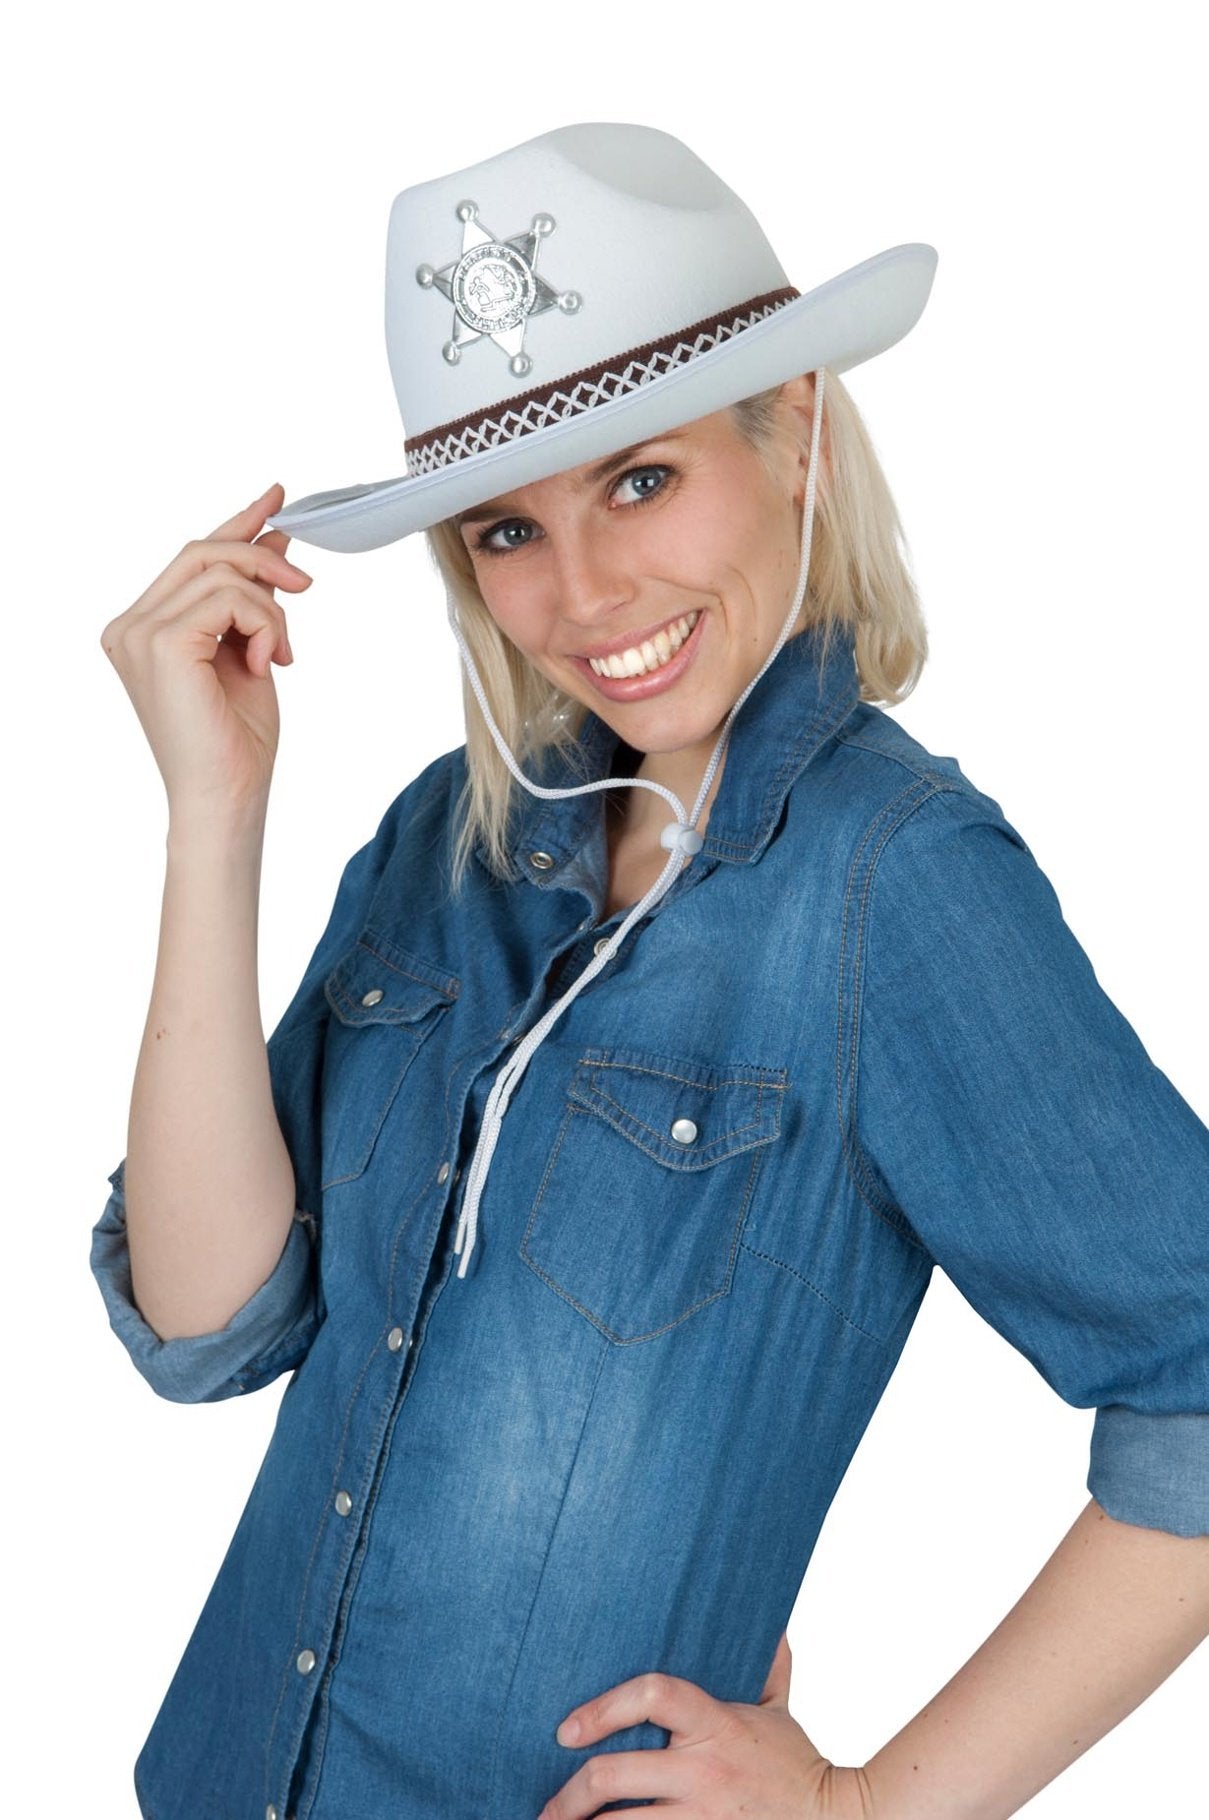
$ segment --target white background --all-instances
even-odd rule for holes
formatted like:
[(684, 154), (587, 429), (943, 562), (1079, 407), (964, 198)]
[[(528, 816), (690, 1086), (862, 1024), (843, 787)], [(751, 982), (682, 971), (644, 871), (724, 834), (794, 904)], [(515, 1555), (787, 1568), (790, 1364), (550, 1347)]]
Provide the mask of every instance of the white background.
[[(249, 1400), (186, 1408), (155, 1399), (109, 1331), (86, 1255), (118, 1159), (155, 961), (167, 812), (158, 772), (99, 634), (178, 551), (279, 479), (288, 497), (405, 471), (380, 319), (387, 212), (395, 192), (570, 120), (640, 120), (680, 135), (750, 203), (800, 290), (898, 241), (930, 240), (941, 255), (930, 306), (903, 344), (847, 375), (899, 500), (927, 613), (933, 654), (917, 691), (894, 713), (933, 752), (954, 754), (1032, 844), (1103, 984), (1200, 1117), (1209, 1118), (1204, 886), (1206, 626), (1203, 70), (1194, 11), (1180, 4), (959, 6), (660, 7), (211, 5), (186, 11), (118, 3), (24, 11), (8, 32), (5, 76), (5, 764), (13, 871), (8, 896), (8, 1464), (5, 1655), (16, 1695), (0, 1798), (9, 1810), (134, 1820), (130, 1769), (213, 1579), (267, 1443), (285, 1379)], [(900, 1365), (833, 1506), (790, 1624), (793, 1713), (828, 1757), (863, 1762), (955, 1673), (1026, 1588), (1083, 1506), (1091, 1411), (1070, 1408), (937, 1275)], [(355, 557), (291, 546), (316, 581), (301, 599), (282, 593), (297, 662), (274, 672), (284, 715), (261, 890), (261, 990), (266, 1031), (277, 1019), (324, 924), (342, 864), (417, 770), (463, 740), (457, 651), (421, 538)], [(1201, 1811), (1209, 1652), (1201, 1648), (1141, 1707), (1027, 1806), (1041, 1820)]]

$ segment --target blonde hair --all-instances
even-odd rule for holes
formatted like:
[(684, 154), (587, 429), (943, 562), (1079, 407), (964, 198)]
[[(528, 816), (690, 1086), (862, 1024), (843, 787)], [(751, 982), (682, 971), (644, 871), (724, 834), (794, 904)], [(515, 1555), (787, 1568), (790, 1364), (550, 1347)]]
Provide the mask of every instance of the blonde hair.
[[(927, 656), (927, 634), (898, 513), (877, 454), (855, 403), (837, 376), (824, 368), (823, 413), (809, 574), (801, 627), (822, 626), (822, 659), (838, 626), (852, 631), (861, 700), (899, 703), (915, 688)], [(588, 709), (538, 672), (497, 626), (477, 587), (472, 559), (454, 517), (437, 523), (425, 532), (431, 556), (456, 607), (459, 624), (472, 655), (497, 726), (522, 770), (557, 748), (579, 777), (583, 771), (578, 740)], [(488, 869), (505, 880), (520, 875), (508, 847), (509, 814), (518, 784), (499, 753), (463, 665), (462, 678), (466, 736), (467, 779), (457, 805), (458, 826), (450, 888), (456, 894), (477, 839), (481, 840)], [(780, 384), (728, 407), (737, 428), (772, 472)], [(809, 423), (802, 431), (804, 453), (809, 454)]]

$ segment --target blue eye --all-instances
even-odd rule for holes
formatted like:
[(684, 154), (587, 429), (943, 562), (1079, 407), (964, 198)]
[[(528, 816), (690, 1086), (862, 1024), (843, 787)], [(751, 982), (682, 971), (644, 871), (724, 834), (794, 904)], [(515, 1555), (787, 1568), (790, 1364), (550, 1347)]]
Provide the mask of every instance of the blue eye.
[[(523, 549), (532, 539), (526, 534), (518, 541), (499, 543), (493, 541), (502, 534), (517, 532), (527, 533), (533, 528), (531, 521), (521, 518), (499, 520), (479, 534), (474, 540), (476, 549), (492, 556), (507, 554), (510, 550)], [(666, 480), (675, 470), (668, 464), (646, 464), (626, 470), (614, 484), (614, 492), (635, 477), (656, 477), (656, 486), (638, 492), (637, 497), (620, 502), (625, 506), (640, 506), (663, 491)]]
[[(502, 521), (476, 538), (476, 547), (492, 554), (504, 553), (500, 547), (489, 541), (502, 532), (524, 531), (529, 528), (528, 521), (516, 519)], [(512, 543), (505, 546), (505, 548), (513, 548), (522, 547), (522, 544)]]
[[(672, 470), (659, 464), (654, 464), (628, 470), (620, 476), (617, 485), (619, 487), (635, 476), (665, 476)], [(641, 503), (662, 489), (662, 479), (659, 484), (652, 490), (639, 493), (637, 498), (624, 503)]]

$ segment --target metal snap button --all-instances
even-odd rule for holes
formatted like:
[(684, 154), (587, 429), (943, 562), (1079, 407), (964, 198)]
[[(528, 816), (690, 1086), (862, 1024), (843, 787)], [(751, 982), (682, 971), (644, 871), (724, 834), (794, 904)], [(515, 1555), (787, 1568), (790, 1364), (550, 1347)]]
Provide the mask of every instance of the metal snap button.
[(698, 1127), (695, 1122), (687, 1118), (676, 1119), (671, 1128), (671, 1134), (674, 1140), (682, 1144), (690, 1144), (698, 1137)]
[(314, 1651), (308, 1648), (301, 1651), (296, 1659), (296, 1669), (302, 1674), (307, 1674), (312, 1671), (316, 1664), (317, 1658)]
[(602, 953), (609, 944), (611, 937), (606, 936), (598, 939), (594, 944), (594, 954), (598, 956)]
[(334, 1505), (336, 1510), (342, 1517), (348, 1515), (352, 1507), (352, 1499), (346, 1490), (341, 1489), (335, 1496)]
[(278, 1815), (277, 1810), (274, 1804), (270, 1803), (266, 1809), (265, 1820), (278, 1820)]
[(389, 1332), (387, 1336), (387, 1346), (392, 1351), (397, 1351), (403, 1346), (404, 1334), (401, 1327), (395, 1325)]
[(437, 1183), (442, 1184), (447, 1180), (450, 1173), (450, 1166), (448, 1162), (443, 1162), (437, 1173)]
[(362, 1007), (370, 1008), (382, 1000), (384, 993), (382, 989), (375, 988), (364, 994), (361, 1000)]
[(545, 870), (552, 868), (556, 862), (550, 854), (539, 850), (530, 854), (530, 862), (536, 869)]

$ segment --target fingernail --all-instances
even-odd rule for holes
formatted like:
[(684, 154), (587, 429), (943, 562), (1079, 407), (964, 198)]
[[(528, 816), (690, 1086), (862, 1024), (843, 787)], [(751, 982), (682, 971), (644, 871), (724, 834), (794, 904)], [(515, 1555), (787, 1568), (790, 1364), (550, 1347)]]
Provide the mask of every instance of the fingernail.
[(558, 1726), (556, 1733), (556, 1737), (560, 1743), (572, 1743), (579, 1737), (581, 1729), (580, 1722), (574, 1718), (567, 1718)]

